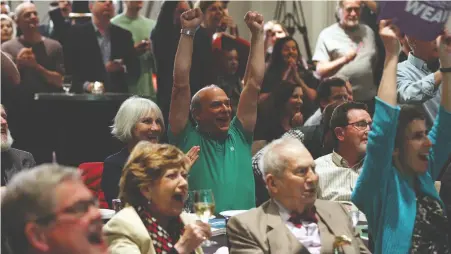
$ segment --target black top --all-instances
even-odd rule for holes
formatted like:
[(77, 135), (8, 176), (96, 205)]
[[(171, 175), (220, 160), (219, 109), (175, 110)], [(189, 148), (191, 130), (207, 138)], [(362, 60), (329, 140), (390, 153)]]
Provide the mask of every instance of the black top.
[(106, 200), (110, 208), (112, 206), (112, 200), (117, 198), (119, 193), (119, 183), (122, 173), (123, 168), (130, 154), (127, 147), (124, 147), (121, 151), (106, 158), (104, 162), (104, 167), (101, 182), (101, 187), (104, 193)]
[(5, 186), (11, 179), (14, 175), (23, 169), (28, 168), (33, 168), (36, 164), (33, 157), (31, 153), (16, 149), (11, 148), (7, 150), (2, 152), (1, 153), (1, 186)]
[(83, 92), (83, 84), (87, 81), (99, 81), (104, 83), (106, 92), (128, 92), (127, 81), (139, 79), (140, 74), (140, 66), (138, 57), (135, 51), (132, 36), (130, 32), (113, 24), (110, 25), (110, 36), (111, 46), (110, 61), (117, 59), (122, 59), (126, 67), (126, 73), (122, 72), (107, 73), (103, 62), (100, 48), (98, 42), (96, 32), (92, 23), (90, 22), (85, 24), (72, 26), (67, 44), (64, 54), (71, 60), (67, 64), (66, 69), (68, 73), (72, 74), (73, 88), (74, 92)]

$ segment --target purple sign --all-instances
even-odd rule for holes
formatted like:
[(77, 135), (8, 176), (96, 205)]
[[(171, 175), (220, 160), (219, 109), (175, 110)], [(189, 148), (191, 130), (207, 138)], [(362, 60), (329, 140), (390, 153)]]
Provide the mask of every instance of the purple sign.
[(411, 36), (420, 40), (429, 41), (436, 39), (438, 35), (442, 32), (447, 21), (451, 13), (451, 2), (447, 1), (418, 1), (411, 0), (407, 1), (387, 1), (379, 2), (380, 10), (378, 20), (385, 19), (392, 19), (393, 23), (399, 27), (401, 31), (407, 35)]

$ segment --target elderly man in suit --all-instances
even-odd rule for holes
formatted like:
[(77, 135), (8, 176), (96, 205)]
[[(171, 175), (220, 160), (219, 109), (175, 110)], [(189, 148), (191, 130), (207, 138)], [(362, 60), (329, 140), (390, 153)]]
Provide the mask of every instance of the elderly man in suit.
[(2, 104), (0, 104), (1, 116), (1, 186), (5, 186), (13, 176), (20, 171), (25, 168), (30, 168), (35, 166), (35, 162), (33, 156), (28, 152), (12, 148), (13, 139), (8, 128), (8, 125), (6, 112)]
[(317, 193), (318, 177), (315, 172), (315, 166), (313, 158), (299, 140), (292, 138), (281, 138), (270, 143), (263, 156), (265, 179), (271, 199), (257, 208), (231, 218), (227, 226), (227, 232), (231, 247), (230, 253), (334, 253), (334, 243), (339, 239), (346, 239), (340, 253), (370, 253), (355, 231), (345, 209), (338, 203), (316, 199)]
[(109, 22), (114, 15), (114, 7), (112, 1), (90, 1), (89, 5), (92, 15), (92, 22), (88, 22), (84, 24), (73, 26), (70, 33), (67, 47), (65, 47), (65, 53), (69, 59), (67, 69), (72, 75), (74, 92), (91, 92), (93, 88), (92, 83), (96, 81), (103, 82), (105, 92), (119, 92), (128, 93), (128, 88), (127, 84), (139, 78), (140, 74), (140, 69), (139, 60), (135, 51), (132, 36), (130, 32), (115, 25)]

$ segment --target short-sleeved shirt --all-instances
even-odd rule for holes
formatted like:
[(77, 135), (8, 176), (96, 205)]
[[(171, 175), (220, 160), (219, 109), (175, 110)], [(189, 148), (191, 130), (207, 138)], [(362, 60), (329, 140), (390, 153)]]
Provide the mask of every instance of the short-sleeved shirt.
[(212, 139), (188, 122), (184, 130), (176, 137), (172, 134), (170, 125), (168, 133), (169, 142), (178, 147), (186, 153), (192, 146), (200, 146), (200, 152), (199, 157), (190, 170), (188, 180), (190, 190), (212, 189), (214, 195), (216, 208), (215, 212), (219, 212), (227, 210), (245, 210), (255, 207), (255, 187), (251, 159), (252, 157), (251, 148), (253, 140), (251, 132), (245, 131), (240, 121), (235, 117), (231, 122), (227, 137), (223, 140), (216, 140)]
[[(16, 57), (21, 50), (26, 47), (31, 48), (36, 58), (36, 62), (48, 70), (57, 72), (64, 75), (64, 67), (63, 52), (61, 44), (54, 40), (44, 37), (43, 36), (41, 41), (32, 45), (27, 43), (19, 37), (6, 42), (2, 44), (2, 50), (12, 56), (14, 62), (16, 62)], [(19, 69), (21, 76), (21, 86), (23, 87), (23, 91), (27, 91), (29, 94), (34, 95), (34, 93), (43, 92), (61, 92), (61, 89), (48, 83), (42, 74), (31, 68), (25, 67)]]
[(342, 67), (337, 73), (349, 78), (353, 90), (354, 100), (359, 101), (367, 101), (375, 97), (377, 92), (377, 88), (373, 74), (376, 62), (376, 49), (374, 32), (366, 25), (360, 24), (358, 28), (352, 31), (345, 30), (337, 23), (326, 28), (320, 33), (313, 58), (313, 61), (333, 61), (349, 53), (352, 49), (356, 50), (360, 47), (355, 59)]

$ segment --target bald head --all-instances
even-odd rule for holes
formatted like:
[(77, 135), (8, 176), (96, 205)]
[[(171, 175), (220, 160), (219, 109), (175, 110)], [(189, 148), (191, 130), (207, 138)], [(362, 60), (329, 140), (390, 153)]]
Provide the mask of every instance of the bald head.
[(39, 24), (39, 20), (38, 13), (36, 7), (33, 3), (27, 2), (19, 4), (16, 8), (15, 11), (16, 22), (18, 26), (23, 33), (27, 33), (31, 31), (38, 31)]
[(207, 133), (211, 136), (222, 137), (227, 134), (230, 124), (232, 111), (230, 104), (230, 100), (227, 95), (222, 89), (215, 85), (211, 85), (201, 89), (193, 96), (190, 107), (192, 115), (201, 130)]
[(25, 2), (20, 4), (16, 7), (15, 12), (15, 17), (18, 18), (20, 17), (23, 12), (25, 8), (34, 7), (35, 7), (34, 3), (29, 2)]
[(196, 92), (192, 98), (190, 107), (190, 111), (193, 112), (194, 110), (202, 108), (201, 107), (201, 99), (205, 94), (218, 91), (215, 89), (218, 89), (225, 93), (221, 88), (216, 85), (212, 84), (201, 89), (197, 92)]
[(268, 144), (266, 149), (263, 155), (263, 170), (265, 174), (271, 174), (275, 176), (281, 176), (283, 172), (293, 160), (299, 160), (305, 163), (309, 164), (313, 164), (314, 162), (313, 158), (310, 153), (301, 141), (295, 138), (291, 137), (285, 137), (275, 140)]

